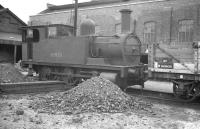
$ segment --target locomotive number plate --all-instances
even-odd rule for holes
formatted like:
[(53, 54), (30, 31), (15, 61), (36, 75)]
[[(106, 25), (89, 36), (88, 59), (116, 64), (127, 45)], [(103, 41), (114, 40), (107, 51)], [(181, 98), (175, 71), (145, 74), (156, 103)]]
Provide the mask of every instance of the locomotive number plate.
[(63, 54), (60, 52), (53, 52), (55, 53), (50, 53), (50, 56), (53, 57), (63, 57)]

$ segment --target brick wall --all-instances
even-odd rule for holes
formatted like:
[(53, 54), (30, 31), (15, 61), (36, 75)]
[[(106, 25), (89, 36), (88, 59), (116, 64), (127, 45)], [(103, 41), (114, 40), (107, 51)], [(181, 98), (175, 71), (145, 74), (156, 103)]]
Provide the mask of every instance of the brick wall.
[[(157, 25), (156, 26), (156, 31), (157, 35), (156, 42), (160, 43), (164, 43), (166, 44), (170, 42), (177, 42), (177, 27), (178, 27), (177, 23), (179, 18), (184, 19), (192, 18), (197, 21), (196, 16), (197, 18), (197, 9), (199, 5), (200, 5), (200, 0), (177, 0), (165, 1), (159, 0), (161, 1), (154, 0), (154, 2), (150, 1), (136, 1), (131, 1), (106, 5), (100, 5), (89, 7), (79, 8), (78, 19), (78, 29), (82, 20), (83, 21), (85, 17), (92, 19), (96, 25), (96, 29), (98, 34), (107, 35), (111, 35), (115, 34), (121, 22), (121, 15), (119, 11), (122, 9), (132, 9), (131, 20), (131, 31), (134, 27), (134, 21), (136, 21), (136, 33), (140, 38), (143, 44), (143, 35), (144, 23), (150, 21), (155, 21)], [(73, 14), (71, 10), (65, 10), (61, 12), (55, 11), (51, 13), (35, 15), (30, 17), (30, 21), (34, 24), (35, 23), (43, 23), (47, 22), (52, 23), (60, 23), (69, 24), (73, 25), (73, 21), (70, 19)], [(172, 21), (170, 20), (171, 16), (171, 12), (172, 6), (175, 13)], [(195, 34), (196, 40), (199, 36), (199, 31), (198, 30)], [(173, 24), (172, 30), (170, 30), (170, 21)], [(143, 45), (145, 51), (146, 44)], [(199, 29), (199, 25), (195, 27)], [(196, 6), (197, 8), (193, 8)]]
[[(131, 26), (133, 29), (133, 21), (138, 19), (138, 18), (141, 14), (143, 10), (150, 10), (154, 9), (161, 10), (165, 10), (167, 7), (177, 3), (181, 3), (178, 5), (185, 5), (189, 3), (198, 2), (200, 1), (198, 0), (175, 0), (177, 1), (172, 0), (174, 1), (164, 2), (150, 2), (146, 3), (143, 1), (137, 1), (135, 2), (131, 1), (106, 5), (99, 5), (91, 7), (89, 7), (79, 8), (78, 19), (78, 28), (79, 28), (81, 21), (85, 19), (83, 18), (86, 17), (91, 18), (96, 24), (103, 34), (107, 35), (108, 34), (114, 34), (115, 32), (116, 24), (120, 24), (121, 19), (119, 11), (122, 9), (127, 8), (132, 10), (132, 22)], [(37, 15), (33, 16), (30, 17), (30, 21), (34, 24), (39, 24), (50, 23), (57, 24), (55, 23), (69, 24), (73, 25), (73, 19), (72, 21), (73, 11), (71, 10), (65, 10), (61, 12), (57, 11), (59, 12), (54, 11), (53, 13)]]

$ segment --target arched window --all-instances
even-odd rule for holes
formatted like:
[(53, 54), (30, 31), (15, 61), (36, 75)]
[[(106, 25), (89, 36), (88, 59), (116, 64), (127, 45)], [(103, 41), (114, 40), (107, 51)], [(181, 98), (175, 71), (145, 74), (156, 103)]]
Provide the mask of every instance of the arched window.
[(181, 42), (192, 42), (193, 40), (193, 20), (181, 20), (180, 22), (179, 20), (178, 33), (178, 41)]
[(48, 37), (51, 38), (55, 38), (57, 35), (57, 28), (55, 27), (48, 27)]
[(95, 34), (100, 34), (101, 32), (101, 27), (99, 25), (95, 25)]
[(115, 23), (115, 33), (120, 34), (121, 32), (121, 23), (117, 23), (116, 25)]
[(155, 42), (156, 40), (156, 22), (146, 22), (144, 25), (144, 44), (150, 44)]

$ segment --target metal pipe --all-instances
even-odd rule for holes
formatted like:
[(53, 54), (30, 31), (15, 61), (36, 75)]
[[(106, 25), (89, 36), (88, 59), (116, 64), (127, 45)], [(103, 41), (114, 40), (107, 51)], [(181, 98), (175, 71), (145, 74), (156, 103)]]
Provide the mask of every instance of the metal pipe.
[(173, 25), (172, 27), (173, 23), (172, 24), (173, 20), (173, 6), (170, 11), (171, 11), (170, 14), (171, 12), (170, 17), (170, 33), (169, 42), (171, 45), (172, 39), (172, 34), (173, 30), (172, 32), (173, 27), (172, 29)]
[(77, 20), (78, 6), (78, 0), (75, 0), (74, 9), (74, 14), (75, 12), (74, 17), (74, 36), (78, 35), (77, 34)]

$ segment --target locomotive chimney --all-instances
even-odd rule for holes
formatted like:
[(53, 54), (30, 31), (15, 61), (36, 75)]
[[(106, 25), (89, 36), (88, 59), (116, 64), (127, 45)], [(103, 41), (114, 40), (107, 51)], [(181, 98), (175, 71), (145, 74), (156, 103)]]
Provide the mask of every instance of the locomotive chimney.
[(122, 9), (121, 11), (120, 9), (121, 15), (121, 33), (125, 33), (130, 32), (130, 28), (131, 18), (131, 12), (133, 12), (129, 9)]

